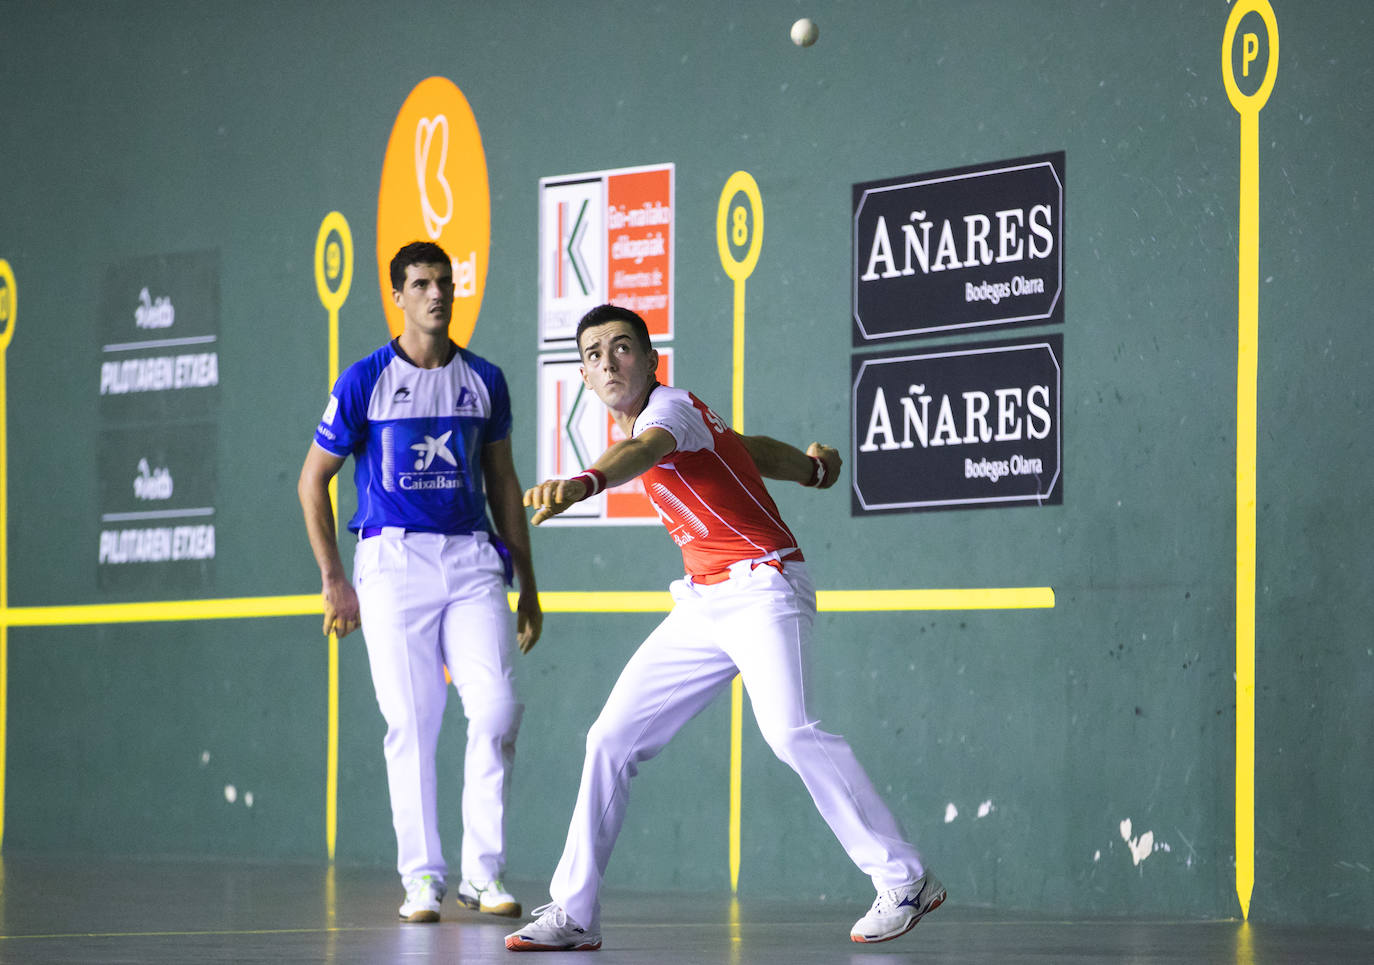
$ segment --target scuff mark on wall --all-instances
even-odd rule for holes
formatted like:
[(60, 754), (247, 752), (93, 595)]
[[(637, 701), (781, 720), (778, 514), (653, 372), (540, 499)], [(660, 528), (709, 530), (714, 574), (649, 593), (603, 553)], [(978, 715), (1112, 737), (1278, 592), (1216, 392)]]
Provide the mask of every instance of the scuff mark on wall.
[(1154, 836), (1153, 831), (1147, 831), (1138, 837), (1132, 837), (1132, 823), (1129, 818), (1122, 821), (1120, 826), (1121, 836), (1130, 848), (1134, 865), (1138, 865), (1154, 851)]

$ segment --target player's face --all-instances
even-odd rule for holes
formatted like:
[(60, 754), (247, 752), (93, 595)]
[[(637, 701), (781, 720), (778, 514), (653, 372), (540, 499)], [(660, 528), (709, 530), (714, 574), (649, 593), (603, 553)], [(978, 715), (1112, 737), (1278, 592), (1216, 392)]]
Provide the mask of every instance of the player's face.
[(407, 266), (405, 280), (400, 291), (393, 291), (394, 302), (404, 311), (406, 327), (428, 334), (446, 333), (450, 322), (454, 295), (452, 265), (440, 263), (422, 263)]
[(617, 319), (604, 324), (586, 329), (580, 339), (583, 378), (586, 385), (612, 410), (627, 411), (637, 406), (652, 383), (657, 368), (658, 352), (642, 347), (629, 323)]

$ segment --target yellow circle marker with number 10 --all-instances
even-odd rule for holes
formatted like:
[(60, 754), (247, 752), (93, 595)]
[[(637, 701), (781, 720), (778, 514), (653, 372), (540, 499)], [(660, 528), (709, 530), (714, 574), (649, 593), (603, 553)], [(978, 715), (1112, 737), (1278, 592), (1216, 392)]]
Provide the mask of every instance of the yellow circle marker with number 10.
[[(17, 315), (17, 285), (13, 271), (7, 260), (0, 258), (0, 611), (8, 611), (7, 472), (6, 351), (13, 337)], [(8, 625), (0, 625), (0, 842), (3, 842), (7, 731), (8, 655)]]
[[(746, 279), (752, 274), (760, 254), (763, 232), (763, 208), (758, 186), (750, 173), (741, 170), (734, 173), (726, 181), (718, 203), (716, 231), (719, 256), (725, 274), (734, 281), (734, 315), (732, 401), (732, 427), (737, 432), (743, 432), (744, 312)], [(743, 692), (741, 679), (736, 675), (732, 683), (729, 844), (729, 869), (732, 892), (737, 892), (741, 849), (742, 751)], [(736, 250), (743, 252), (743, 257), (737, 257)]]
[(0, 353), (6, 350), (13, 336), (15, 319), (17, 315), (17, 286), (13, 271), (7, 260), (0, 258)]
[[(1258, 313), (1258, 209), (1259, 203), (1258, 114), (1272, 93), (1277, 71), (1279, 40), (1275, 16), (1268, 0), (1236, 0), (1227, 19), (1222, 46), (1222, 74), (1227, 96), (1241, 118), (1239, 182), (1237, 424), (1236, 469), (1236, 685), (1235, 836), (1236, 887), (1243, 920), (1247, 919), (1254, 884), (1255, 724), (1255, 635)], [(1235, 74), (1235, 47), (1242, 20), (1251, 13), (1259, 14), (1267, 36), (1267, 62), (1255, 92), (1244, 94)], [(1258, 34), (1248, 32), (1240, 35), (1241, 74), (1247, 80), (1260, 51)]]
[[(314, 269), (318, 295), (329, 314), (328, 361), (330, 392), (338, 378), (339, 335), (338, 314), (348, 296), (351, 285), (354, 258), (351, 232), (346, 218), (339, 211), (332, 211), (324, 218), (318, 233), (315, 248)], [(337, 635), (331, 633), (329, 637), (328, 672), (328, 708), (326, 814), (326, 842), (328, 858), (332, 862), (335, 856), (337, 832), (338, 730), (338, 700), (339, 656)], [(337, 532), (337, 476), (329, 484), (330, 501), (335, 513), (335, 528)]]

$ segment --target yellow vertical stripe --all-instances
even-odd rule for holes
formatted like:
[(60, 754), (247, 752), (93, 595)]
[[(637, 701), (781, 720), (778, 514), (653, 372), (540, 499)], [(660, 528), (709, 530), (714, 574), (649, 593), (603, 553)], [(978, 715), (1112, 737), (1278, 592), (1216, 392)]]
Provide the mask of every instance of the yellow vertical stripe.
[(745, 283), (742, 278), (734, 282), (733, 307), (733, 364), (732, 387), (732, 428), (741, 435), (744, 431), (744, 414), (743, 399), (744, 377), (745, 327), (744, 317), (745, 301)]
[[(1239, 179), (1237, 392), (1236, 415), (1236, 517), (1235, 654), (1236, 672), (1235, 825), (1236, 890), (1243, 920), (1247, 920), (1255, 881), (1256, 543), (1258, 369), (1259, 201), (1258, 115), (1271, 93), (1276, 78), (1280, 40), (1270, 0), (1236, 0), (1228, 17), (1222, 41), (1222, 77), (1228, 98), (1240, 116)], [(1235, 71), (1237, 59), (1246, 86), (1255, 86), (1251, 68), (1258, 70), (1258, 34), (1244, 33), (1238, 59), (1236, 41), (1243, 20), (1252, 12), (1261, 18), (1267, 37), (1267, 56), (1261, 79), (1252, 93), (1244, 93)]]
[[(738, 675), (732, 681), (731, 694), (728, 847), (728, 870), (732, 893), (737, 893), (741, 863), (742, 843), (742, 739), (743, 689), (742, 680)], [(745, 281), (742, 276), (734, 281), (733, 312), (734, 321), (733, 332), (732, 426), (736, 432), (744, 433), (743, 397), (745, 340), (744, 335)]]
[(1244, 919), (1247, 915), (1254, 882), (1255, 727), (1255, 608), (1258, 326), (1257, 321), (1257, 202), (1257, 181), (1257, 116), (1242, 115), (1239, 320), (1237, 383), (1236, 544), (1236, 687), (1235, 832), (1237, 893)]
[(732, 893), (737, 892), (741, 865), (742, 841), (742, 765), (743, 693), (742, 678), (737, 675), (732, 681), (731, 692), (730, 757), (729, 808), (729, 833), (728, 837), (729, 857), (728, 868)]
[[(339, 676), (339, 643), (337, 635), (331, 632), (328, 637), (327, 728), (326, 773), (326, 841), (328, 858), (331, 863), (336, 855), (337, 827), (339, 716), (338, 684)], [(329, 389), (331, 393), (339, 373), (339, 335), (338, 312), (336, 308), (329, 311)], [(335, 534), (338, 533), (337, 476), (329, 482), (329, 494), (334, 513)]]
[[(717, 247), (723, 270), (733, 281), (732, 429), (741, 434), (744, 430), (743, 404), (745, 337), (745, 282), (755, 268), (760, 253), (764, 227), (763, 206), (757, 184), (748, 172), (741, 170), (733, 173), (727, 180), (720, 195), (717, 212)], [(737, 675), (732, 684), (731, 751), (729, 801), (728, 865), (732, 892), (737, 891), (740, 866), (742, 790), (742, 682)], [(744, 258), (736, 258), (735, 248), (744, 248)]]
[[(0, 346), (0, 613), (8, 609), (8, 552), (7, 431), (7, 409), (6, 350)], [(7, 764), (8, 678), (8, 626), (0, 624), (0, 846), (4, 845), (5, 801)]]
[[(6, 259), (0, 258), (0, 615), (8, 610), (8, 461), (7, 438), (7, 350), (15, 331), (18, 307), (17, 284), (12, 268)], [(8, 626), (0, 622), (0, 847), (4, 841), (8, 732)]]
[[(347, 299), (351, 285), (354, 257), (351, 230), (345, 217), (339, 211), (331, 211), (323, 220), (317, 234), (314, 261), (314, 268), (317, 291), (322, 304), (329, 313), (328, 336), (328, 390), (332, 392), (339, 370), (339, 311)], [(326, 841), (328, 858), (332, 862), (335, 856), (337, 829), (338, 732), (338, 684), (339, 652), (337, 636), (331, 633), (328, 639), (328, 685), (326, 772)], [(337, 479), (330, 479), (329, 492), (336, 535), (338, 531)], [(338, 283), (331, 285), (331, 278)]]

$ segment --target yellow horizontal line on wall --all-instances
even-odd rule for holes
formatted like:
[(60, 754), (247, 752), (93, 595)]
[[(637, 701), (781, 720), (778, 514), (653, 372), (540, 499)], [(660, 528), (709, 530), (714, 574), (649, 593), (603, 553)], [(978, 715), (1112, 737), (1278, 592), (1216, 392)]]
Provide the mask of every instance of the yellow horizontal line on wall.
[[(58, 606), (12, 607), (0, 609), (0, 626), (26, 627), (276, 617), (321, 614), (321, 597), (315, 594), (285, 596)], [(974, 589), (850, 590), (818, 591), (818, 608), (823, 612), (850, 612), (1054, 608), (1056, 595), (1050, 586)], [(665, 612), (672, 607), (671, 596), (665, 591), (567, 592), (540, 592), (541, 605), (546, 613), (610, 613)], [(517, 597), (513, 592), (508, 596), (513, 609)]]
[(321, 597), (317, 594), (291, 596), (231, 598), (195, 600), (58, 606), (10, 607), (0, 611), (0, 624), (11, 626), (52, 626), (222, 619), (304, 615), (322, 613)]
[(880, 590), (845, 590), (817, 591), (818, 609), (823, 612), (848, 612), (945, 610), (1054, 608), (1056, 595), (1051, 587), (1011, 587), (1006, 588)]

